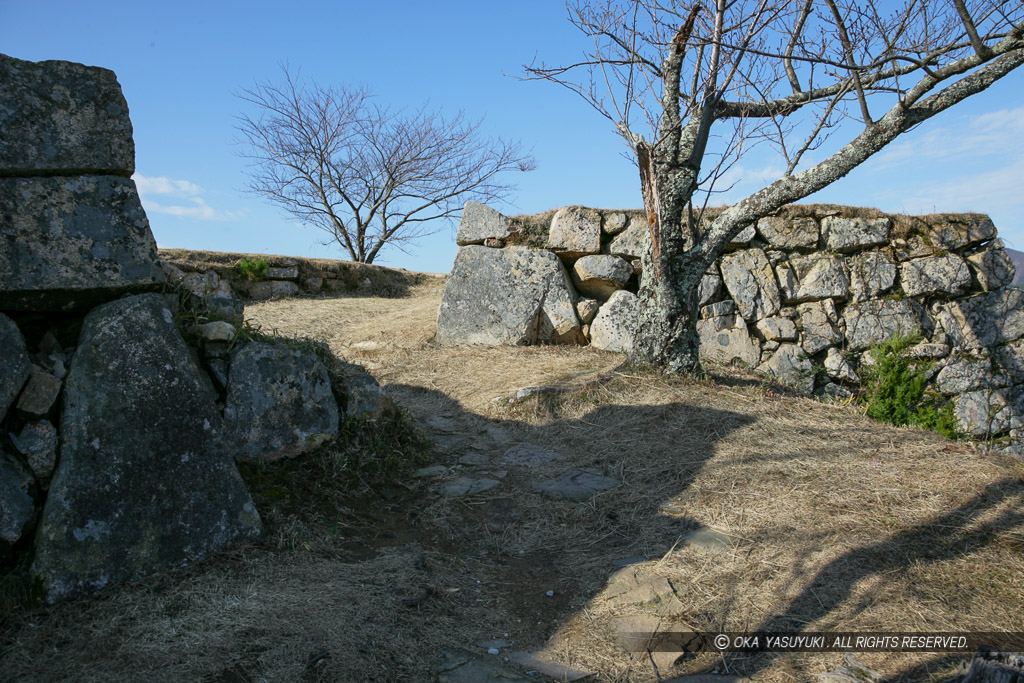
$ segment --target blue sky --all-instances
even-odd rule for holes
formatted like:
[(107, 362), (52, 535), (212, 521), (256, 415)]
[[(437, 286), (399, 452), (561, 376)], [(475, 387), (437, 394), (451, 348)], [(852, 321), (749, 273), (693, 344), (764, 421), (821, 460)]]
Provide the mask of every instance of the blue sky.
[[(573, 203), (613, 209), (641, 206), (636, 170), (622, 155), (625, 148), (606, 121), (575, 96), (551, 84), (514, 79), (535, 54), (552, 63), (577, 58), (582, 46), (559, 0), (520, 0), (514, 3), (464, 2), (109, 2), (0, 0), (0, 52), (26, 60), (63, 59), (110, 68), (117, 73), (130, 107), (136, 141), (138, 185), (156, 238), (160, 246), (334, 258), (344, 257), (339, 247), (322, 245), (325, 234), (300, 225), (258, 197), (246, 193), (245, 161), (237, 155), (235, 118), (244, 108), (234, 93), (259, 81), (278, 79), (283, 61), (318, 82), (370, 85), (382, 103), (414, 107), (427, 103), (450, 114), (463, 109), (470, 119), (484, 118), (484, 130), (491, 135), (519, 139), (536, 157), (538, 170), (514, 177), (519, 189), (498, 209), (506, 213), (531, 213)], [(923, 125), (811, 200), (874, 207), (893, 212), (974, 211), (989, 213), (1009, 245), (1024, 250), (1024, 156), (1019, 151), (1024, 135), (1024, 68), (984, 92)], [(448, 272), (455, 254), (454, 230), (445, 228), (406, 253), (385, 250), (377, 263), (419, 271)], [(745, 159), (732, 176), (740, 183), (724, 200), (736, 199), (757, 188), (779, 163), (760, 153)]]

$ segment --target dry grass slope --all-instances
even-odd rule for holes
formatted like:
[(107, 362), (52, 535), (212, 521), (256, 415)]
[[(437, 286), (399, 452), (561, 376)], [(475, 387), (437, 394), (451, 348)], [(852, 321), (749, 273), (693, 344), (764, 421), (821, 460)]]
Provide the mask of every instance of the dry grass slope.
[[(617, 618), (649, 613), (649, 606), (609, 601), (614, 561), (633, 557), (631, 569), (670, 580), (683, 608), (662, 625), (679, 630), (1024, 631), (1024, 465), (917, 429), (896, 429), (870, 421), (853, 408), (829, 406), (783, 393), (737, 370), (715, 369), (713, 379), (667, 379), (622, 366), (623, 357), (583, 348), (440, 348), (432, 340), (441, 282), (414, 285), (408, 297), (295, 299), (252, 305), (246, 312), (264, 329), (324, 339), (338, 355), (366, 365), (440, 443), (434, 457), (457, 475), (476, 471), (456, 462), (467, 453), (486, 458), (494, 472), (507, 445), (528, 440), (566, 458), (535, 473), (504, 466), (500, 485), (477, 496), (442, 498), (432, 481), (403, 476), (391, 489), (365, 493), (318, 526), (295, 520), (286, 544), (242, 550), (171, 576), (150, 578), (86, 602), (16, 613), (4, 628), (0, 667), (11, 680), (153, 681), (432, 680), (443, 648), (465, 648), (489, 658), (475, 643), (497, 638), (613, 681), (653, 681), (684, 673), (713, 670), (747, 675), (758, 681), (806, 681), (840, 663), (842, 654), (703, 656), (671, 666), (625, 652), (615, 644), (613, 626)], [(528, 480), (590, 466), (623, 482), (585, 502), (553, 501), (527, 487)], [(938, 680), (961, 658), (927, 654), (872, 654), (861, 659), (893, 680)], [(677, 542), (682, 534), (701, 526), (714, 527), (733, 539), (723, 554), (706, 554)], [(498, 400), (526, 385), (575, 384), (581, 389), (517, 403)]]

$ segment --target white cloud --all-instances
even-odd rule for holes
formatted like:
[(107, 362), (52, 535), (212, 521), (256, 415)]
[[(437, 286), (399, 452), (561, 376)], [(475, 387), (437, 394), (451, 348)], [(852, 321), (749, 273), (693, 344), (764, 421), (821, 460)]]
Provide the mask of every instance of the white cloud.
[(896, 166), (905, 161), (925, 159), (946, 159), (955, 157), (1005, 154), (1012, 149), (1016, 149), (1017, 142), (1024, 134), (1024, 106), (966, 117), (961, 125), (954, 127), (946, 126), (930, 128), (926, 134), (912, 135), (910, 139), (891, 145), (876, 158), (874, 167), (879, 170)]
[[(219, 221), (231, 221), (240, 219), (247, 214), (247, 210), (235, 211), (218, 210), (210, 206), (202, 196), (204, 189), (200, 186), (187, 180), (172, 179), (165, 177), (151, 177), (135, 174), (133, 178), (146, 211), (150, 212), (200, 220)], [(158, 202), (154, 197), (184, 200), (175, 204), (166, 204)]]

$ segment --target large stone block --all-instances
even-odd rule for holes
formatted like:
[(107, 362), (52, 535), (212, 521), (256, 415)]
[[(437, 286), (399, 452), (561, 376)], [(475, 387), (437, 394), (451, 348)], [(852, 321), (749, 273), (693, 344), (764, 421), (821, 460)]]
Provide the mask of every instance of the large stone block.
[(224, 414), (226, 430), (238, 461), (259, 461), (270, 462), (295, 456), (312, 449), (338, 433), (339, 413), (327, 369), (312, 350), (262, 342), (252, 342), (235, 351), (232, 356)]
[(820, 302), (811, 302), (799, 305), (798, 310), (802, 332), (801, 346), (808, 354), (813, 355), (828, 347), (838, 344), (842, 341), (842, 336), (835, 326), (838, 316), (835, 306), (831, 300), (827, 300)]
[(821, 300), (827, 298), (846, 299), (850, 285), (850, 273), (844, 258), (820, 254), (816, 254), (803, 257), (798, 257), (777, 266), (776, 271), (781, 288), (783, 299), (786, 304)]
[(795, 389), (801, 393), (810, 394), (814, 388), (814, 371), (813, 366), (803, 349), (795, 344), (782, 344), (770, 357), (769, 359), (757, 367), (758, 372), (773, 378), (780, 383)]
[(633, 274), (633, 268), (630, 263), (618, 257), (607, 255), (589, 255), (581, 258), (574, 263), (572, 271), (573, 280), (578, 291), (585, 296), (605, 300), (615, 292), (623, 288)]
[(616, 236), (607, 246), (605, 250), (611, 255), (629, 259), (642, 258), (650, 246), (649, 228), (646, 218), (639, 216), (634, 216), (629, 221), (627, 228)]
[(893, 244), (897, 258), (901, 260), (931, 256), (944, 251), (955, 251), (980, 244), (996, 237), (997, 232), (992, 220), (985, 214), (967, 214), (958, 216), (951, 216), (939, 221), (922, 222), (914, 226), (908, 237), (894, 239)]
[(0, 54), (0, 132), (0, 176), (107, 174), (130, 176), (134, 171), (134, 146), (127, 104), (114, 73), (110, 70), (64, 61), (29, 62)]
[(259, 537), (263, 527), (226, 444), (221, 441), (221, 421), (211, 387), (194, 361), (160, 294), (132, 296), (97, 307), (86, 316), (64, 389), (60, 456), (36, 537), (33, 570), (51, 601), (178, 565)]
[(601, 216), (596, 210), (578, 206), (561, 207), (554, 215), (550, 225), (547, 247), (564, 258), (570, 259), (601, 252)]
[(63, 310), (82, 309), (127, 293), (150, 290), (167, 281), (158, 261), (155, 242), (132, 179), (109, 176), (92, 176), (41, 178), (0, 178), (0, 238), (5, 243), (0, 252), (0, 310)]
[(993, 246), (983, 251), (968, 256), (967, 261), (980, 288), (984, 291), (991, 291), (1011, 284), (1015, 276), (1015, 266), (1007, 254), (1001, 240), (994, 240)]
[(848, 305), (843, 312), (846, 330), (847, 348), (852, 351), (862, 351), (877, 343), (882, 342), (897, 334), (905, 336), (920, 334), (922, 328), (919, 314), (908, 299), (898, 300), (873, 300)]
[(800, 249), (813, 249), (817, 247), (819, 236), (819, 227), (817, 221), (813, 218), (806, 217), (800, 218), (766, 217), (758, 220), (757, 231), (768, 244), (777, 249), (787, 250)]
[(826, 250), (845, 253), (886, 244), (889, 238), (891, 221), (888, 217), (871, 219), (855, 218), (827, 217), (822, 220), (821, 230)]
[(0, 548), (12, 546), (19, 541), (34, 519), (36, 512), (32, 492), (34, 481), (32, 473), (13, 456), (0, 443)]
[(857, 302), (877, 298), (889, 290), (894, 284), (898, 271), (893, 257), (888, 250), (880, 250), (858, 253), (848, 259), (850, 274), (850, 297), (853, 302)]
[(727, 315), (707, 318), (697, 321), (697, 327), (699, 342), (699, 357), (704, 360), (727, 364), (738, 362), (747, 367), (754, 367), (759, 363), (761, 356), (760, 342), (751, 336), (742, 318), (735, 315)]
[(638, 300), (634, 294), (625, 290), (619, 290), (600, 308), (590, 327), (591, 345), (596, 348), (615, 352), (631, 353), (634, 345)]
[(901, 284), (904, 292), (909, 296), (925, 296), (937, 294), (948, 295), (958, 295), (968, 290), (971, 284), (971, 273), (965, 261), (958, 254), (949, 253), (941, 256), (924, 257), (903, 262), (900, 266)]
[(525, 345), (539, 343), (577, 344), (585, 341), (575, 307), (577, 296), (567, 273), (557, 256), (545, 250), (517, 246), (495, 249), (472, 245), (459, 248), (439, 309), (436, 339), (442, 344)]
[(744, 319), (754, 321), (774, 315), (779, 311), (781, 304), (779, 291), (771, 265), (763, 251), (755, 248), (736, 252), (722, 257), (720, 261), (720, 267), (723, 280)]
[(1015, 287), (1008, 287), (1003, 289), (950, 302), (941, 308), (938, 317), (946, 333), (956, 347), (971, 349), (982, 349), (1024, 338), (1024, 291)]
[(476, 244), (483, 244), (484, 240), (491, 239), (506, 239), (511, 233), (510, 222), (508, 218), (486, 205), (475, 201), (468, 201), (464, 207), (456, 237), (456, 243), (461, 246)]

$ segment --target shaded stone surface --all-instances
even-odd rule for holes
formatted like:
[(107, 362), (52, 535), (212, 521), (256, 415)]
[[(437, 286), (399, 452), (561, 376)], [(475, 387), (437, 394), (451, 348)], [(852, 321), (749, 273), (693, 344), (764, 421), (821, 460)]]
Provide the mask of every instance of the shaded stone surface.
[(772, 267), (763, 250), (754, 248), (741, 251), (723, 256), (720, 261), (721, 274), (725, 285), (744, 319), (754, 321), (773, 315), (779, 311), (781, 300)]
[(575, 258), (590, 254), (599, 254), (601, 247), (601, 216), (596, 210), (577, 206), (561, 207), (553, 216), (549, 230), (547, 248), (565, 258)]
[(15, 323), (8, 317), (0, 313), (0, 419), (3, 419), (24, 386), (32, 370), (32, 365), (29, 358), (23, 336)]
[(649, 230), (646, 219), (639, 217), (634, 217), (629, 220), (628, 226), (625, 231), (616, 236), (606, 248), (607, 253), (624, 258), (642, 258), (650, 243)]
[(842, 314), (846, 329), (847, 349), (854, 351), (862, 351), (897, 334), (907, 335), (920, 334), (921, 326), (919, 316), (908, 299), (898, 300), (873, 300), (848, 305)]
[(547, 342), (573, 344), (585, 341), (575, 309), (576, 295), (568, 275), (557, 256), (545, 250), (514, 246), (499, 250), (472, 245), (459, 248), (439, 309), (436, 340), (442, 344), (473, 343), (491, 345), (522, 345)]
[(574, 263), (572, 269), (573, 281), (578, 291), (585, 296), (605, 300), (627, 283), (633, 274), (633, 268), (631, 264), (619, 257), (607, 255), (589, 255), (581, 258)]
[(434, 667), (438, 683), (505, 683), (509, 681), (528, 681), (532, 679), (521, 675), (517, 672), (501, 665), (493, 658), (489, 659), (483, 659), (466, 650), (447, 649), (442, 651), (439, 662)]
[(571, 469), (555, 478), (536, 482), (529, 482), (528, 486), (554, 499), (587, 500), (602, 491), (616, 487), (621, 483), (616, 479), (605, 476), (594, 470), (586, 469)]
[(48, 373), (38, 366), (33, 366), (30, 373), (29, 378), (18, 400), (17, 409), (23, 416), (30, 418), (44, 418), (55, 405), (62, 386), (61, 380)]
[(887, 217), (872, 219), (831, 217), (827, 217), (822, 220), (821, 231), (825, 249), (845, 253), (870, 247), (884, 245), (889, 239), (891, 220)]
[(773, 378), (780, 383), (793, 388), (803, 393), (811, 393), (814, 387), (814, 373), (813, 366), (803, 349), (795, 344), (786, 343), (779, 346), (764, 363), (757, 367), (757, 371)]
[(523, 442), (509, 448), (503, 456), (502, 462), (508, 465), (523, 467), (531, 469), (541, 467), (557, 460), (562, 460), (563, 456), (531, 443)]
[(875, 298), (889, 290), (893, 286), (898, 270), (893, 257), (888, 250), (878, 250), (855, 254), (848, 259), (850, 274), (850, 298), (854, 302)]
[(817, 221), (812, 218), (765, 217), (760, 219), (757, 224), (757, 232), (773, 247), (786, 250), (797, 249), (816, 249), (819, 237), (819, 227)]
[(703, 275), (698, 286), (698, 305), (703, 306), (714, 300), (717, 296), (722, 286), (722, 279), (715, 265), (713, 269)]
[(395, 404), (373, 376), (358, 365), (345, 363), (336, 373), (333, 369), (330, 373), (332, 386), (335, 394), (342, 398), (345, 419), (376, 420), (392, 416), (395, 411)]
[(246, 292), (251, 299), (258, 300), (266, 300), (293, 297), (300, 293), (300, 288), (296, 283), (285, 280), (267, 280), (263, 281), (251, 283), (246, 286)]
[(96, 174), (114, 174), (129, 177), (134, 171), (134, 146), (127, 104), (113, 71), (66, 61), (29, 62), (0, 54), (0, 132), (0, 176), (27, 176), (45, 173), (67, 175)]
[(338, 407), (333, 395), (327, 369), (312, 350), (262, 342), (252, 342), (235, 351), (232, 356), (224, 414), (226, 430), (238, 460), (270, 462), (295, 456), (312, 449), (337, 434), (339, 421)]
[(709, 317), (697, 322), (697, 328), (699, 340), (699, 357), (704, 360), (727, 364), (738, 362), (748, 367), (757, 366), (761, 356), (760, 342), (751, 336), (741, 318), (735, 315)]
[(34, 482), (32, 474), (0, 444), (0, 545), (13, 545), (19, 541), (35, 517), (35, 508), (31, 492)]
[(0, 237), (6, 245), (0, 252), (0, 309), (12, 310), (61, 311), (80, 309), (132, 292), (152, 290), (167, 280), (157, 260), (156, 245), (132, 180), (116, 176), (82, 176), (45, 178), (0, 178)]
[(987, 241), (996, 237), (996, 229), (989, 216), (981, 214), (969, 214), (960, 216), (951, 216), (939, 222), (921, 222), (914, 226), (911, 235), (893, 240), (896, 256), (901, 260), (930, 256), (942, 251), (955, 251)]
[(967, 260), (975, 280), (978, 284), (979, 288), (985, 291), (991, 291), (1012, 283), (1015, 276), (1015, 268), (1012, 261), (1006, 253), (1001, 240), (994, 240), (992, 248), (967, 256)]
[(17, 435), (10, 434), (11, 441), (17, 451), (23, 455), (29, 467), (37, 478), (42, 479), (48, 478), (52, 475), (56, 460), (56, 452), (58, 441), (56, 428), (48, 421), (28, 422)]
[(1005, 387), (1009, 382), (1007, 377), (998, 378), (993, 375), (991, 360), (986, 357), (961, 356), (952, 359), (935, 376), (935, 387), (944, 394), (957, 394), (987, 387), (992, 388), (998, 388)]
[(638, 303), (637, 296), (625, 290), (619, 290), (600, 308), (590, 327), (590, 335), (591, 345), (595, 348), (611, 351), (627, 353), (632, 352), (635, 334)]
[[(700, 311), (701, 318), (707, 318), (721, 316), (731, 315), (735, 313), (737, 308), (735, 303), (731, 299), (727, 299), (702, 307)], [(770, 319), (775, 320), (775, 318)]]
[(500, 484), (499, 480), (486, 477), (476, 477), (460, 476), (450, 481), (443, 483), (438, 491), (444, 496), (454, 498), (469, 495), (475, 495), (489, 490), (496, 487)]
[(927, 257), (906, 261), (900, 265), (900, 277), (903, 290), (908, 296), (930, 295), (935, 294), (955, 295), (964, 293), (971, 285), (971, 273), (966, 263), (960, 256), (951, 253), (940, 256)]
[(1024, 382), (1024, 340), (1020, 340), (997, 347), (994, 351), (994, 358), (1000, 369), (1008, 375), (1013, 383), (1016, 384)]
[(1024, 336), (1024, 291), (1015, 287), (1009, 287), (999, 290), (962, 299), (945, 304), (940, 310), (938, 317), (946, 333), (953, 342), (954, 346), (969, 349), (980, 349), (1017, 340)]
[(497, 211), (486, 205), (475, 201), (467, 201), (463, 210), (456, 237), (456, 243), (460, 246), (475, 244), (483, 244), (484, 240), (491, 239), (506, 239), (511, 233), (509, 219)]
[(834, 347), (829, 349), (823, 363), (827, 374), (833, 379), (848, 382), (858, 383), (860, 379), (858, 375), (840, 351)]
[(220, 440), (221, 424), (214, 396), (174, 324), (162, 296), (151, 294), (130, 297), (100, 306), (87, 314), (64, 388), (59, 465), (53, 479), (36, 538), (33, 570), (51, 601), (184, 563), (260, 537), (262, 524), (232, 459)]

